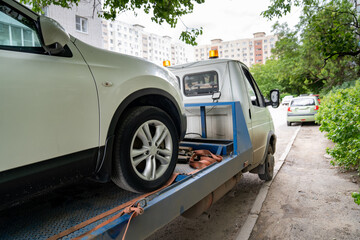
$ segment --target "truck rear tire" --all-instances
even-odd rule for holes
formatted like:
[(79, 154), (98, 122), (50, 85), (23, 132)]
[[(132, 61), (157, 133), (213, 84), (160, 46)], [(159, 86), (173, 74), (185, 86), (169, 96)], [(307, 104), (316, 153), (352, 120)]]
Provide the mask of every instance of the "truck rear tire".
[(265, 172), (262, 174), (258, 174), (259, 178), (262, 180), (268, 181), (272, 180), (273, 176), (275, 160), (274, 161), (273, 151), (271, 146), (269, 146), (268, 149), (268, 153), (264, 163), (265, 167)]
[(159, 188), (170, 178), (174, 170), (177, 161), (178, 149), (178, 140), (176, 128), (170, 116), (164, 111), (156, 107), (148, 106), (142, 106), (130, 109), (126, 114), (128, 115), (122, 121), (116, 131), (113, 156), (112, 169), (112, 179), (115, 184), (124, 189), (134, 192), (148, 192)]

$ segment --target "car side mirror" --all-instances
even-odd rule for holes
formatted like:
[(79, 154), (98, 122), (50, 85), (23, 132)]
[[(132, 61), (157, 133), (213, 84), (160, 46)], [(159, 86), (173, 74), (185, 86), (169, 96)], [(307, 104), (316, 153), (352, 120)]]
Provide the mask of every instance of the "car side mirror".
[(273, 108), (277, 108), (280, 104), (280, 97), (279, 90), (275, 89), (274, 89), (270, 91), (270, 102), (268, 99), (266, 102), (266, 106), (267, 106), (271, 105)]
[(70, 37), (69, 35), (59, 23), (52, 19), (44, 16), (39, 16), (38, 23), (39, 21), (42, 36), (45, 50), (50, 54), (53, 55), (57, 55), (63, 52), (64, 50), (64, 46), (70, 41)]

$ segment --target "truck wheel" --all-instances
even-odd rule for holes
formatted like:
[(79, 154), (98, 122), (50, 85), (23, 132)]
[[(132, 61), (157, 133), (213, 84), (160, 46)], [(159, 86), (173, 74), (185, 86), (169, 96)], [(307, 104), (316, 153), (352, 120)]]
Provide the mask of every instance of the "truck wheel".
[(120, 124), (116, 131), (114, 146), (112, 169), (112, 179), (115, 184), (124, 189), (134, 192), (147, 192), (152, 191), (160, 187), (169, 179), (173, 172), (177, 161), (178, 149), (178, 140), (176, 128), (172, 120), (166, 112), (158, 108), (150, 106), (141, 106), (130, 110)]
[(291, 126), (291, 122), (287, 121), (287, 126)]
[(258, 174), (259, 178), (262, 180), (268, 181), (272, 180), (273, 176), (274, 166), (274, 162), (275, 164), (272, 148), (270, 145), (268, 149), (268, 154), (266, 158), (264, 163), (265, 165), (265, 173), (263, 174)]

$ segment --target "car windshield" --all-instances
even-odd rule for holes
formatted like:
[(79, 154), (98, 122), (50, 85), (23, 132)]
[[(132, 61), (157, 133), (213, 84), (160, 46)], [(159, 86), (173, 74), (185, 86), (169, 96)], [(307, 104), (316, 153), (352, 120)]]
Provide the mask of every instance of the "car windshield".
[(302, 99), (295, 99), (291, 102), (291, 106), (308, 106), (315, 105), (315, 102), (313, 98), (306, 98)]

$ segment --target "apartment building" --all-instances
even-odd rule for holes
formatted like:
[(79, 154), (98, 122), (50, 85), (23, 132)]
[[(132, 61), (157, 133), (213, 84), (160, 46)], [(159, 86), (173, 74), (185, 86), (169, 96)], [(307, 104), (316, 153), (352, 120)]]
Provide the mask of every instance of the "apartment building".
[(144, 27), (138, 24), (131, 24), (119, 21), (113, 21), (103, 20), (102, 23), (103, 47), (108, 50), (140, 57), (160, 65), (166, 60), (170, 60), (171, 65), (175, 65), (188, 62), (193, 60), (193, 48), (186, 46), (185, 44), (174, 41), (170, 36), (162, 36), (152, 33), (146, 32)]
[(245, 64), (250, 67), (254, 64), (264, 64), (271, 55), (271, 49), (275, 47), (275, 43), (278, 39), (276, 35), (270, 35), (266, 36), (265, 32), (253, 33), (254, 37), (253, 38), (241, 39), (229, 41), (224, 41), (221, 39), (217, 39), (211, 40), (211, 44), (207, 45), (195, 46), (195, 59), (196, 61), (208, 59), (210, 50), (218, 50), (219, 58), (223, 58), (239, 60)]
[(72, 8), (68, 9), (53, 5), (48, 6), (43, 9), (44, 15), (54, 19), (62, 25), (68, 33), (81, 40), (89, 44), (97, 47), (102, 48), (102, 31), (101, 18), (98, 17), (98, 13), (101, 9), (100, 3), (94, 4), (95, 2), (92, 0), (81, 0), (76, 7), (74, 4)]

